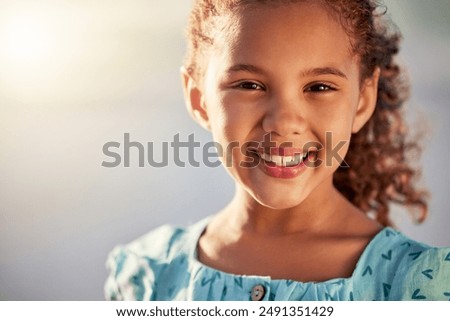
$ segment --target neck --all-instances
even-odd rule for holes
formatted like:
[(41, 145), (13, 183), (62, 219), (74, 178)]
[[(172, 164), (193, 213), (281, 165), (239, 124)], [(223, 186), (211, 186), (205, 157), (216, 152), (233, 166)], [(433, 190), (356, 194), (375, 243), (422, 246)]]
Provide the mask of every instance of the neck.
[(254, 198), (238, 185), (236, 187), (236, 192), (234, 198), (227, 208), (222, 212), (223, 218), (234, 229), (251, 233), (270, 235), (323, 231), (331, 227), (344, 220), (352, 205), (335, 189), (330, 181), (329, 184), (323, 184), (319, 186), (303, 201), (295, 207), (283, 209), (273, 209), (260, 204)]

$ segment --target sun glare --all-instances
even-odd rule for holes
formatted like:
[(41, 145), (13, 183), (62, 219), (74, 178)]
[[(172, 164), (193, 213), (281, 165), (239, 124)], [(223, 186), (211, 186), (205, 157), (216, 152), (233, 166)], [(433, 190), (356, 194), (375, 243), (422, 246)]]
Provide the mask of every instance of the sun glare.
[(20, 16), (12, 16), (6, 23), (3, 28), (2, 50), (8, 63), (19, 64), (40, 64), (45, 60), (49, 59), (52, 53), (53, 41), (53, 37), (52, 30), (47, 26), (45, 21), (41, 20), (36, 17), (28, 16)]
[(0, 28), (0, 67), (1, 71), (0, 78), (0, 92), (3, 97), (10, 97), (15, 99), (35, 101), (39, 95), (45, 95), (55, 83), (54, 79), (59, 61), (58, 34), (59, 30), (55, 26), (55, 19), (50, 12), (43, 10), (30, 10), (33, 8), (25, 8), (21, 6), (7, 8), (1, 13)]

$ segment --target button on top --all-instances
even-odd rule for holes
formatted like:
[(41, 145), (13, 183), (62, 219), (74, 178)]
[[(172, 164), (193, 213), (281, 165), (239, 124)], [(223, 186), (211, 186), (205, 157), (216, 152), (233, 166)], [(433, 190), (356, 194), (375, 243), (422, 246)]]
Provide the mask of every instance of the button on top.
[(251, 297), (252, 301), (261, 301), (264, 297), (266, 292), (265, 288), (261, 285), (258, 285), (254, 286), (251, 292)]

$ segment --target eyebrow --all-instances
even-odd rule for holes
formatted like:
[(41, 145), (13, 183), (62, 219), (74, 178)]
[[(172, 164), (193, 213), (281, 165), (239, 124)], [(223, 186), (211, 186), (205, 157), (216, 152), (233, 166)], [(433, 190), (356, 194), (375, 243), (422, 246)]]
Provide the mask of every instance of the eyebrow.
[(228, 68), (227, 73), (237, 72), (242, 71), (246, 71), (252, 73), (263, 74), (265, 73), (264, 70), (256, 66), (248, 64), (236, 64)]
[(333, 75), (346, 79), (348, 79), (346, 75), (343, 72), (336, 68), (330, 67), (325, 67), (321, 68), (315, 68), (307, 70), (301, 73), (302, 76), (310, 76), (329, 75)]
[[(342, 71), (336, 68), (330, 67), (322, 67), (318, 68), (314, 68), (301, 72), (302, 77), (311, 76), (330, 75), (334, 75), (345, 79), (349, 79)], [(236, 64), (227, 69), (227, 73), (230, 73), (242, 71), (259, 74), (265, 74), (265, 72), (262, 68), (249, 64)]]

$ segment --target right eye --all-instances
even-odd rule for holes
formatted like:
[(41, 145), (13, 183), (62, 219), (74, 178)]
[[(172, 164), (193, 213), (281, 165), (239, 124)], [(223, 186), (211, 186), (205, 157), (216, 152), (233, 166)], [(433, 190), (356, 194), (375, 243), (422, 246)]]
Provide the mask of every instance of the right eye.
[(331, 84), (323, 83), (315, 83), (317, 84), (313, 84), (306, 89), (307, 92), (316, 93), (325, 93), (331, 91), (336, 91), (337, 89), (333, 86)]
[(260, 85), (256, 83), (252, 82), (243, 82), (236, 85), (235, 88), (247, 90), (264, 90), (264, 88)]

